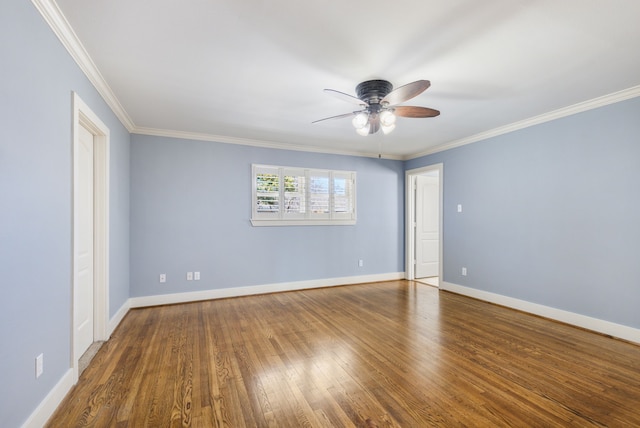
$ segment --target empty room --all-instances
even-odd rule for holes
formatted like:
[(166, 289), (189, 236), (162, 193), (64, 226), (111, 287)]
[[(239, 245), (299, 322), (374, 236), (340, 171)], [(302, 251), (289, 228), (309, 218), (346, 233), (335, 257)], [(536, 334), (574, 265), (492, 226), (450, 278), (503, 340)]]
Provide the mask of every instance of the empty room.
[(4, 427), (454, 427), (640, 427), (640, 25), (640, 3), (634, 0), (603, 2), (576, 0), (400, 1), (245, 1), (3, 0), (0, 5), (0, 274), (0, 425)]

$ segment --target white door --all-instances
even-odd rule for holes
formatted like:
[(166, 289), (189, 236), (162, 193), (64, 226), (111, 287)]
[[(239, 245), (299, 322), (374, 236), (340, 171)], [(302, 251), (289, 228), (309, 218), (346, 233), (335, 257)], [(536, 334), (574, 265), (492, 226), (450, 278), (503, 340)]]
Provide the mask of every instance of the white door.
[(416, 232), (415, 241), (416, 245), (415, 252), (416, 252), (415, 278), (435, 277), (439, 275), (439, 177), (435, 176), (416, 176)]
[(76, 177), (74, 177), (74, 216), (74, 273), (75, 277), (74, 294), (74, 299), (76, 347), (76, 357), (82, 355), (94, 341), (93, 313), (94, 307), (94, 208), (94, 156), (93, 152), (94, 144), (94, 135), (81, 125), (78, 143), (74, 149), (74, 157)]

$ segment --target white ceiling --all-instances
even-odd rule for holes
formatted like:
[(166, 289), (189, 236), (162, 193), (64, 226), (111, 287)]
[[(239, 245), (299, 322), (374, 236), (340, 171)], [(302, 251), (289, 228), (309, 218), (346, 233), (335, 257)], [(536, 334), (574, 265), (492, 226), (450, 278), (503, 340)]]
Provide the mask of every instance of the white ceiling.
[[(636, 93), (640, 80), (640, 0), (408, 0), (390, 1), (269, 0), (55, 0), (133, 126), (132, 132), (173, 135), (193, 135), (212, 140), (281, 146), (314, 151), (377, 154), (381, 144), (383, 155), (405, 159), (518, 126), (532, 118), (621, 91)], [(419, 79), (431, 80), (431, 89), (403, 104), (430, 107), (442, 111), (440, 117), (424, 119), (399, 118), (395, 132), (362, 137), (356, 134), (348, 118), (311, 124), (314, 120), (350, 112), (354, 106), (322, 92), (326, 87), (354, 95), (357, 83), (374, 78), (387, 79), (397, 87)]]

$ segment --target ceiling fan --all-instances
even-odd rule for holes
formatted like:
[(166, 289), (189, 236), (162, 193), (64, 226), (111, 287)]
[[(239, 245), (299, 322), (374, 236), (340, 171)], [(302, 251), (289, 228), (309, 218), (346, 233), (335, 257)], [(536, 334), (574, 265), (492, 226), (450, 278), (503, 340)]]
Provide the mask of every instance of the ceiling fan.
[(317, 120), (312, 123), (341, 118), (353, 117), (352, 123), (358, 134), (365, 136), (382, 130), (384, 134), (390, 133), (395, 127), (396, 117), (423, 118), (439, 116), (440, 112), (434, 109), (415, 106), (397, 106), (400, 104), (424, 92), (430, 85), (429, 80), (418, 80), (393, 90), (393, 85), (385, 80), (369, 80), (356, 85), (356, 97), (331, 89), (324, 89), (325, 92), (345, 101), (359, 105), (361, 109), (348, 113)]

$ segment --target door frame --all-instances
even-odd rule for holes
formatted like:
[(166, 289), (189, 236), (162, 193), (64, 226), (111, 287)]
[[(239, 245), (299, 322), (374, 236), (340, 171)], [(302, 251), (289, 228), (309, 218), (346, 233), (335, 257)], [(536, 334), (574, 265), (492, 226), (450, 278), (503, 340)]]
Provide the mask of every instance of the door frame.
[(73, 120), (72, 124), (73, 214), (72, 237), (72, 273), (71, 314), (71, 367), (73, 371), (73, 384), (78, 381), (78, 361), (80, 357), (75, 330), (76, 323), (75, 314), (75, 299), (77, 283), (75, 268), (76, 249), (74, 237), (78, 215), (76, 203), (76, 180), (78, 175), (74, 157), (75, 149), (79, 144), (79, 129), (82, 125), (94, 135), (94, 275), (93, 311), (94, 341), (106, 340), (108, 323), (109, 307), (109, 195), (110, 133), (108, 128), (76, 93), (72, 91), (72, 98)]
[(439, 163), (423, 167), (405, 171), (405, 279), (410, 280), (415, 280), (415, 266), (416, 254), (415, 253), (416, 197), (415, 189), (416, 185), (416, 181), (415, 177), (437, 170), (439, 174), (439, 208), (438, 212), (439, 220), (439, 264), (438, 273), (439, 283), (442, 284), (443, 266), (443, 167), (443, 163)]

